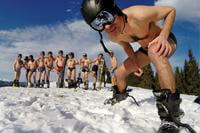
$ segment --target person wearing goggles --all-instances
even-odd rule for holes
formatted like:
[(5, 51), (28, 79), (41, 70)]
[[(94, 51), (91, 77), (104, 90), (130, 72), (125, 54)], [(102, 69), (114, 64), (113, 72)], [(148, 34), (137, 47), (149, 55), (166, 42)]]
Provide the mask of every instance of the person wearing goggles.
[[(172, 26), (175, 20), (176, 10), (175, 8), (167, 6), (132, 6), (121, 11), (119, 7), (116, 5), (114, 0), (83, 0), (81, 7), (81, 12), (84, 19), (87, 24), (91, 26), (94, 30), (98, 31), (101, 37), (100, 41), (103, 47), (105, 52), (109, 53), (105, 46), (102, 42), (102, 36), (101, 32), (104, 31), (112, 42), (118, 43), (123, 49), (128, 56), (128, 57), (122, 64), (118, 66), (114, 73), (117, 82), (117, 86), (113, 94), (113, 99), (119, 102), (122, 100), (126, 99), (128, 95), (126, 91), (127, 85), (125, 78), (131, 73), (133, 73), (137, 76), (141, 76), (143, 72), (142, 68), (150, 63), (154, 65), (158, 74), (160, 86), (160, 89), (156, 88), (151, 88), (159, 91), (154, 91), (157, 102), (158, 114), (160, 116), (162, 123), (168, 122), (162, 125), (159, 129), (160, 132), (164, 131), (178, 133), (179, 131), (179, 127), (177, 121), (180, 121), (180, 117), (183, 113), (180, 108), (181, 101), (180, 96), (176, 89), (175, 79), (173, 71), (170, 63), (168, 59), (175, 51), (177, 42), (175, 36), (171, 32)], [(138, 51), (134, 51), (134, 50), (130, 44), (134, 42), (138, 42), (141, 47)], [(164, 20), (162, 26), (157, 25), (157, 21)], [(172, 123), (169, 127), (167, 123)], [(174, 120), (177, 119), (176, 123)]]

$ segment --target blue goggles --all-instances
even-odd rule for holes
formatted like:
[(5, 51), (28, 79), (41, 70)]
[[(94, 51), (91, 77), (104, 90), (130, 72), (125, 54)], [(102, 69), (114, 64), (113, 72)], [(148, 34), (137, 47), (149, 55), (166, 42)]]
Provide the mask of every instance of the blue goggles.
[(114, 22), (115, 18), (115, 16), (111, 13), (107, 11), (101, 11), (91, 23), (92, 24), (90, 24), (93, 29), (99, 31), (103, 31), (105, 29), (105, 25), (110, 24), (112, 24)]

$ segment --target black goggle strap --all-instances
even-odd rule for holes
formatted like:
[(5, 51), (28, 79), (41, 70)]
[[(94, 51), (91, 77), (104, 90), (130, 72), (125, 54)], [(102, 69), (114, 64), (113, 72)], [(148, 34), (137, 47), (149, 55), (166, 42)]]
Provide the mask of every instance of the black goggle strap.
[(104, 52), (108, 53), (109, 55), (110, 53), (108, 49), (107, 49), (103, 41), (103, 37), (100, 31), (99, 32), (100, 38), (100, 42), (104, 50)]

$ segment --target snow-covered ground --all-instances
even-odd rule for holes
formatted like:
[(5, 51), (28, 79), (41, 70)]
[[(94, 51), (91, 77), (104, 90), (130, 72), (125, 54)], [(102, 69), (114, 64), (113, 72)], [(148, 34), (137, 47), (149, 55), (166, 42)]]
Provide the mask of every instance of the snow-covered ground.
[[(104, 105), (103, 103), (105, 99), (111, 97), (112, 94), (107, 87), (100, 91), (83, 90), (79, 88), (75, 91), (74, 89), (61, 89), (55, 88), (55, 83), (51, 83), (52, 87), (48, 89), (34, 88), (18, 88), (6, 87), (0, 88), (0, 133), (155, 133), (156, 129), (159, 127), (160, 121), (157, 114), (157, 110), (155, 106), (155, 101), (151, 91), (132, 87), (133, 91), (129, 93), (135, 97), (141, 106), (139, 107), (135, 105), (133, 101), (129, 98), (126, 100), (113, 106), (109, 105)], [(188, 123), (199, 133), (200, 133), (200, 105), (193, 103), (195, 96), (181, 95), (183, 99), (183, 102), (180, 107), (185, 111), (185, 115), (182, 121)], [(181, 133), (186, 133), (186, 131), (182, 129)]]

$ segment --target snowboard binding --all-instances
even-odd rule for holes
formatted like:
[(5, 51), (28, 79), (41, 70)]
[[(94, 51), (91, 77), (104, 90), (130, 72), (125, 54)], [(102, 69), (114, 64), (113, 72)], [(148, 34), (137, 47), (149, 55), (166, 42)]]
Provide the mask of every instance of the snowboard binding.
[(113, 97), (105, 100), (104, 104), (109, 104), (113, 105), (127, 99), (129, 97), (131, 97), (133, 99), (137, 106), (139, 106), (138, 102), (136, 100), (133, 96), (130, 96), (126, 88), (124, 91), (125, 92), (120, 93), (122, 92), (119, 92), (117, 85), (114, 86), (113, 85), (111, 89), (113, 92)]

